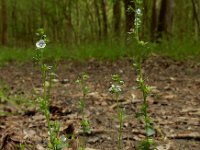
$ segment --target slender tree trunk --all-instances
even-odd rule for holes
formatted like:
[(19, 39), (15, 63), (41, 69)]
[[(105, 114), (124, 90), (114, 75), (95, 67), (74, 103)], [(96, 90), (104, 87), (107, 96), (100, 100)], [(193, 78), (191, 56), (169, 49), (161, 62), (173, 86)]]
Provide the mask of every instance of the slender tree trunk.
[[(76, 33), (74, 29), (74, 27), (72, 23), (72, 19), (71, 15), (72, 17), (71, 12), (72, 14), (71, 10), (72, 2), (71, 0), (68, 2), (68, 5), (63, 7), (64, 20), (65, 26), (66, 27), (65, 30), (65, 36), (66, 40), (65, 38), (67, 44), (73, 44), (75, 40), (76, 43), (77, 38)], [(66, 8), (67, 6), (68, 8), (68, 9)]]
[(113, 15), (114, 29), (115, 38), (119, 40), (120, 36), (120, 29), (121, 15), (121, 0), (114, 0), (113, 9)]
[(146, 34), (144, 33), (147, 33), (146, 30), (148, 26), (148, 15), (147, 17), (148, 13), (148, 8), (149, 10), (148, 4), (148, 0), (143, 0), (143, 10), (144, 8), (142, 19), (142, 25), (141, 30), (142, 28), (141, 33), (141, 39), (145, 39), (146, 38)]
[(172, 26), (173, 22), (174, 8), (174, 0), (162, 0), (161, 4), (160, 15), (159, 13), (158, 28), (157, 27), (158, 35), (158, 39), (163, 37), (163, 35), (167, 36), (168, 38), (172, 33)]
[(103, 28), (104, 38), (107, 39), (108, 29), (108, 23), (106, 9), (106, 1), (105, 0), (101, 0), (101, 6), (103, 21)]
[(81, 41), (81, 36), (80, 38), (81, 33), (80, 35), (81, 28), (80, 23), (80, 11), (79, 13), (80, 9), (79, 10), (80, 6), (78, 0), (76, 0), (75, 3), (76, 17), (76, 26), (77, 26), (75, 34), (74, 32), (75, 38), (75, 42), (78, 46), (79, 45)]
[(1, 0), (1, 16), (2, 20), (1, 25), (1, 35), (2, 33), (1, 38), (1, 44), (3, 45), (7, 45), (7, 38), (8, 34), (7, 36), (8, 32), (7, 34), (8, 29), (7, 14), (7, 0)]
[(54, 14), (51, 15), (52, 22), (53, 24), (52, 28), (53, 34), (53, 40), (56, 42), (60, 41), (59, 40), (58, 36), (59, 38), (59, 19), (58, 8), (59, 10), (58, 6), (59, 8), (57, 0), (53, 0), (52, 2), (54, 7), (52, 8), (54, 9), (53, 12)]
[(16, 41), (17, 31), (17, 6), (16, 8), (17, 4), (17, 0), (13, 0), (12, 3), (12, 11), (11, 15), (12, 21), (11, 20), (12, 32), (12, 44), (13, 46), (16, 45)]
[(45, 3), (44, 5), (45, 1), (43, 0), (41, 0), (40, 3), (41, 4), (40, 7), (40, 12), (41, 18), (40, 27), (44, 28), (44, 24), (45, 16), (44, 12), (45, 8), (44, 9)]
[(131, 0), (124, 0), (125, 14), (125, 36), (126, 34), (125, 39), (126, 42), (125, 42), (127, 45), (127, 39), (129, 39), (129, 35), (128, 32), (132, 31), (130, 30), (134, 28), (135, 12), (131, 10), (127, 9), (130, 7), (134, 10), (135, 10), (135, 3)]
[(151, 41), (154, 41), (157, 36), (156, 33), (157, 35), (157, 31), (158, 19), (158, 9), (156, 3), (157, 5), (157, 0), (153, 0), (152, 12), (151, 21)]
[(195, 0), (192, 0), (193, 11), (194, 17), (196, 24), (196, 31), (195, 29), (196, 33), (195, 36), (196, 34), (196, 38), (197, 40), (199, 36), (200, 38), (200, 11), (198, 10), (200, 10), (199, 6), (200, 8), (199, 3), (199, 2)]
[(94, 0), (94, 5), (96, 13), (97, 20), (98, 24), (97, 31), (98, 29), (97, 33), (98, 31), (98, 39), (101, 40), (102, 32), (102, 31), (101, 27), (102, 29), (101, 24), (100, 12), (99, 7), (97, 1), (99, 0)]
[(93, 14), (90, 8), (90, 3), (86, 0), (86, 7), (87, 11), (86, 12), (86, 16), (88, 17), (88, 21), (90, 25), (90, 29), (91, 33), (88, 37), (89, 37), (89, 36), (93, 39), (97, 38), (95, 36), (95, 28), (94, 23), (95, 25), (94, 21), (95, 23), (94, 19)]

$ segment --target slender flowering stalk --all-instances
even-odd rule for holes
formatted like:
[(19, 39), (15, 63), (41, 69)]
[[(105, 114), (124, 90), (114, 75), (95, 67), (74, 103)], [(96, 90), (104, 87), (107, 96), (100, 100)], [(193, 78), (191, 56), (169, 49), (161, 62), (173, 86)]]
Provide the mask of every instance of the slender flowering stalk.
[(37, 42), (36, 43), (36, 54), (34, 58), (35, 61), (40, 65), (41, 69), (43, 84), (43, 96), (38, 98), (38, 100), (40, 104), (40, 108), (44, 114), (44, 115), (46, 119), (48, 130), (48, 135), (50, 136), (48, 144), (48, 149), (53, 150), (60, 150), (67, 146), (68, 144), (64, 141), (63, 140), (62, 141), (63, 137), (60, 139), (58, 135), (60, 130), (60, 124), (56, 121), (51, 121), (50, 118), (50, 113), (49, 109), (50, 101), (50, 92), (52, 85), (52, 81), (53, 75), (52, 71), (53, 67), (48, 65), (44, 63), (44, 58), (43, 54), (44, 50), (43, 50), (46, 46), (46, 42), (45, 40), (46, 36), (42, 31), (42, 34), (37, 34), (40, 35), (42, 38)]
[[(145, 83), (145, 79), (144, 79), (142, 70), (141, 65), (142, 56), (140, 56), (136, 63), (134, 65), (136, 68), (138, 75), (137, 79), (136, 80), (138, 83), (138, 89), (142, 92), (143, 102), (139, 114), (138, 112), (138, 117), (142, 117), (144, 121), (146, 135), (146, 139), (141, 141), (138, 147), (139, 150), (150, 150), (155, 148), (155, 144), (153, 139), (151, 138), (155, 133), (151, 119), (148, 115), (148, 103), (147, 98), (150, 93), (151, 90), (149, 86)], [(143, 0), (136, 0), (135, 3), (136, 8), (135, 11), (135, 38), (139, 45), (143, 46), (144, 48), (147, 43), (146, 43), (139, 38), (139, 31), (141, 27), (142, 19), (143, 13), (142, 15), (143, 4)]]
[(86, 101), (86, 97), (89, 92), (89, 87), (87, 85), (87, 80), (89, 79), (89, 75), (85, 74), (87, 73), (82, 73), (82, 74), (76, 81), (77, 84), (80, 85), (82, 93), (82, 97), (79, 101), (79, 106), (82, 117), (81, 120), (81, 125), (84, 136), (83, 134), (83, 146), (78, 149), (84, 149), (85, 145), (86, 147), (85, 136), (86, 134), (90, 134), (91, 132), (90, 124), (89, 120), (85, 117), (85, 113)]
[(153, 139), (152, 138), (152, 137), (155, 133), (151, 119), (148, 114), (148, 103), (147, 98), (150, 93), (151, 89), (145, 82), (142, 71), (141, 66), (141, 62), (135, 65), (135, 66), (138, 72), (138, 76), (136, 80), (138, 83), (138, 89), (142, 92), (143, 102), (142, 107), (141, 105), (140, 111), (137, 115), (138, 117), (143, 118), (145, 127), (146, 139), (142, 140), (139, 145), (138, 148), (140, 150), (150, 150), (155, 148), (155, 144)]
[(117, 111), (118, 115), (117, 118), (119, 122), (118, 138), (117, 140), (118, 142), (118, 150), (119, 150), (123, 149), (122, 140), (123, 124), (123, 123), (125, 119), (125, 117), (124, 110), (119, 102), (119, 97), (122, 91), (122, 90), (121, 86), (125, 83), (120, 79), (120, 76), (116, 74), (112, 76), (113, 83), (112, 84), (110, 88), (109, 87), (109, 92), (113, 94), (115, 99), (117, 102)]

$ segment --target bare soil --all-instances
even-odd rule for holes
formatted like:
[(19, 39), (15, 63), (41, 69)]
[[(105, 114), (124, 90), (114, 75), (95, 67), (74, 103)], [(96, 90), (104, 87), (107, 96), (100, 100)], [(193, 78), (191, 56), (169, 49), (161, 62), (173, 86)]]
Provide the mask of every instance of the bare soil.
[[(131, 60), (118, 60), (117, 62), (101, 61), (96, 61), (92, 60), (87, 62), (78, 62), (62, 61), (59, 66), (56, 72), (57, 76), (53, 86), (52, 93), (50, 111), (52, 120), (58, 120), (61, 124), (61, 134), (65, 132), (69, 125), (74, 125), (75, 132), (77, 138), (75, 144), (78, 140), (80, 145), (83, 135), (80, 129), (80, 124), (81, 116), (78, 105), (78, 102), (82, 95), (80, 87), (74, 82), (82, 72), (86, 72), (90, 77), (87, 83), (90, 88), (90, 92), (86, 99), (86, 117), (90, 120), (92, 130), (91, 134), (85, 135), (87, 148), (102, 150), (113, 150), (117, 149), (117, 131), (119, 127), (117, 119), (116, 102), (108, 90), (111, 84), (111, 74), (119, 74), (125, 83), (120, 100), (124, 107), (127, 118), (126, 119), (123, 126), (123, 144), (124, 150), (134, 150), (138, 142), (145, 137), (144, 127), (142, 121), (136, 118), (136, 112), (138, 112), (142, 103), (141, 93), (137, 90), (136, 71), (133, 69)], [(155, 137), (158, 150), (200, 150), (200, 95), (199, 91), (200, 87), (200, 64), (196, 63), (175, 61), (171, 59), (159, 56), (150, 56), (143, 64), (143, 70), (145, 74), (146, 81), (153, 89), (148, 99), (149, 105), (148, 111), (153, 121), (156, 132)], [(42, 150), (47, 149), (47, 127), (44, 117), (38, 107), (36, 97), (42, 94), (42, 83), (40, 70), (34, 67), (32, 63), (22, 64), (12, 62), (0, 68), (1, 91), (7, 91), (6, 93), (0, 92), (0, 111), (5, 113), (0, 115), (0, 136), (1, 140), (0, 149), (5, 150), (15, 150), (20, 149), (18, 145), (25, 145), (26, 149), (35, 150)]]

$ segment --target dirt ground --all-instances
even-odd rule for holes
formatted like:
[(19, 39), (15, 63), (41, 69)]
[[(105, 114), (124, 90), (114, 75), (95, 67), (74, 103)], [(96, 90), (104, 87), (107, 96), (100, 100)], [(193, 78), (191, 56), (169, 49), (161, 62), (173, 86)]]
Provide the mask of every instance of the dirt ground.
[[(69, 125), (73, 125), (75, 129), (75, 133), (81, 142), (82, 136), (80, 129), (80, 123), (81, 115), (78, 108), (78, 101), (82, 95), (80, 88), (75, 82), (78, 76), (82, 72), (86, 72), (90, 77), (87, 83), (90, 88), (90, 92), (87, 97), (86, 102), (86, 117), (90, 120), (92, 130), (91, 134), (86, 135), (86, 142), (87, 148), (102, 150), (113, 150), (117, 149), (117, 131), (119, 127), (116, 117), (116, 102), (108, 90), (111, 84), (111, 74), (119, 74), (125, 83), (120, 100), (124, 107), (127, 118), (126, 119), (123, 126), (123, 144), (124, 150), (134, 150), (137, 143), (145, 136), (143, 123), (136, 118), (136, 113), (140, 108), (142, 101), (141, 93), (137, 90), (136, 73), (132, 66), (132, 60), (120, 60), (116, 62), (102, 61), (96, 61), (92, 60), (87, 62), (79, 62), (62, 61), (59, 66), (56, 72), (57, 76), (54, 82), (52, 93), (50, 111), (52, 120), (58, 120), (61, 124), (61, 132), (65, 132)], [(155, 55), (147, 59), (142, 66), (145, 73), (146, 81), (153, 89), (148, 99), (149, 103), (149, 114), (152, 118), (156, 132), (155, 138), (158, 150), (200, 150), (200, 95), (199, 91), (200, 87), (200, 64), (189, 62), (181, 62)], [(36, 97), (42, 93), (42, 84), (40, 71), (34, 67), (32, 63), (23, 64), (12, 62), (5, 65), (0, 68), (1, 91), (0, 96), (0, 111), (5, 113), (0, 115), (0, 136), (1, 140), (0, 149), (5, 150), (13, 150), (20, 149), (18, 145), (25, 145), (26, 149), (35, 150), (33, 149), (42, 150), (46, 149), (47, 143), (47, 129), (44, 116), (38, 109)]]

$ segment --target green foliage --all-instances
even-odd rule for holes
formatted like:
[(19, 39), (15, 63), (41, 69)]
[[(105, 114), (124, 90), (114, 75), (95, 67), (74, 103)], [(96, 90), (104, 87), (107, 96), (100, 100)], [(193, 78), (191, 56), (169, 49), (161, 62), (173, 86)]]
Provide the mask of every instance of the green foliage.
[(81, 126), (84, 133), (90, 134), (91, 132), (90, 124), (89, 120), (88, 120), (85, 118), (84, 117), (81, 121)]
[[(148, 49), (144, 49), (142, 45), (135, 42), (128, 47), (123, 46), (123, 44), (109, 43), (111, 44), (105, 43), (94, 43), (86, 44), (75, 47), (67, 47), (59, 45), (48, 45), (48, 49), (45, 49), (44, 54), (44, 60), (51, 60), (55, 58), (80, 61), (86, 61), (90, 59), (103, 60), (107, 60), (116, 61), (114, 60), (136, 57), (147, 57), (149, 54), (154, 53), (158, 54), (162, 56), (167, 56), (173, 59), (180, 60), (194, 60), (199, 61), (200, 55), (200, 45), (192, 39), (184, 38), (183, 40), (175, 38), (173, 38), (168, 41), (166, 40), (161, 41), (161, 43), (148, 43), (144, 46)], [(4, 64), (13, 61), (24, 63), (30, 62), (32, 60), (32, 56), (39, 52), (31, 49), (7, 48), (0, 48), (0, 64)]]
[(124, 149), (123, 148), (122, 139), (123, 127), (123, 123), (126, 117), (125, 115), (125, 111), (124, 108), (122, 108), (121, 104), (119, 102), (119, 97), (122, 92), (122, 85), (124, 85), (124, 81), (122, 81), (120, 76), (118, 74), (114, 74), (113, 76), (112, 74), (112, 80), (113, 82), (110, 88), (109, 87), (109, 92), (114, 95), (114, 97), (117, 103), (117, 117), (119, 124), (118, 137), (117, 142), (118, 140), (118, 150)]
[(118, 99), (119, 95), (122, 91), (121, 86), (125, 83), (119, 78), (121, 77), (117, 74), (116, 74), (112, 75), (112, 77), (113, 83), (109, 89), (110, 93), (114, 94), (117, 99)]
[(25, 150), (26, 146), (25, 145), (20, 143), (19, 145), (19, 149), (21, 150)]
[(49, 143), (48, 144), (48, 148), (52, 150), (61, 150), (65, 147), (68, 146), (68, 143), (67, 143), (60, 138), (59, 139), (60, 124), (56, 121), (51, 121), (50, 118), (50, 113), (49, 109), (50, 101), (50, 97), (52, 85), (52, 80), (54, 76), (55, 73), (53, 72), (55, 69), (57, 65), (57, 61), (56, 64), (55, 63), (54, 68), (44, 62), (44, 49), (46, 45), (45, 38), (46, 40), (46, 36), (43, 29), (39, 29), (37, 33), (37, 35), (41, 38), (36, 44), (37, 49), (36, 50), (36, 54), (34, 58), (34, 61), (40, 66), (41, 74), (42, 72), (43, 88), (43, 95), (42, 97), (38, 97), (37, 100), (39, 103), (40, 108), (44, 115), (45, 116), (48, 128), (48, 134), (50, 137)]
[[(142, 55), (139, 55), (139, 57), (135, 57), (136, 64), (135, 62), (134, 66), (136, 69), (138, 75), (136, 80), (138, 83), (138, 89), (142, 92), (143, 102), (140, 111), (137, 115), (137, 116), (142, 118), (144, 122), (146, 135), (146, 139), (140, 141), (138, 148), (140, 150), (151, 150), (154, 145), (154, 140), (149, 138), (155, 134), (155, 133), (151, 119), (148, 115), (148, 103), (147, 98), (151, 91), (151, 88), (145, 83), (145, 79), (144, 79), (141, 65), (142, 63), (142, 59), (143, 59)], [(145, 54), (145, 48), (146, 50), (147, 45), (144, 41), (140, 40), (139, 35), (139, 29), (141, 28), (140, 24), (137, 24), (135, 25), (136, 31), (134, 34), (138, 44), (143, 48), (142, 51), (144, 51), (143, 54)], [(135, 19), (138, 20), (136, 23), (141, 21), (142, 12), (137, 12), (138, 10), (142, 11), (141, 10), (143, 7), (143, 0), (137, 0), (136, 3), (136, 9), (135, 7), (136, 12)], [(155, 148), (154, 146), (153, 149)]]
[[(0, 102), (3, 103), (7, 102), (9, 98), (10, 88), (7, 84), (1, 81), (0, 84), (1, 84), (0, 89)], [(2, 86), (3, 85), (5, 86)]]
[(11, 105), (12, 106), (16, 109), (17, 109), (17, 112), (8, 112), (4, 110), (0, 111), (0, 116), (5, 116), (9, 115), (22, 113), (26, 112), (27, 108), (31, 108), (35, 107), (35, 102), (31, 100), (30, 101), (30, 96), (26, 94), (21, 91), (18, 91), (14, 93), (12, 93), (10, 88), (8, 84), (2, 81), (0, 81), (0, 103), (7, 104)]
[(154, 150), (155, 148), (155, 144), (154, 140), (147, 138), (149, 139), (142, 140), (139, 144), (137, 148), (137, 150)]
[(60, 130), (60, 126), (59, 122), (55, 121), (51, 121), (50, 124), (50, 129), (52, 130), (49, 130), (50, 139), (50, 143), (49, 143), (48, 147), (53, 150), (62, 150), (64, 148), (68, 147), (68, 143), (64, 140), (63, 142), (63, 139), (58, 137)]
[[(151, 91), (151, 88), (147, 85), (146, 85), (143, 75), (141, 67), (141, 62), (138, 62), (135, 66), (138, 73), (138, 76), (136, 81), (138, 82), (138, 88), (142, 93), (143, 99), (143, 103), (142, 105), (139, 113), (137, 113), (137, 117), (139, 117), (143, 119), (145, 124), (146, 138), (146, 140), (144, 141), (148, 141), (149, 137), (153, 136), (155, 133), (151, 119), (148, 115), (148, 103), (147, 98)], [(140, 142), (144, 144), (148, 142), (142, 142)], [(148, 149), (141, 149), (144, 150), (150, 150)], [(144, 147), (146, 147), (145, 145)]]
[[(34, 0), (31, 4), (26, 0), (22, 0), (18, 1), (14, 0), (5, 0), (7, 17), (6, 21), (7, 27), (7, 46), (20, 47), (28, 47), (32, 45), (33, 37), (35, 34), (35, 30), (38, 29), (37, 32), (38, 38), (42, 38), (45, 32), (48, 33), (49, 38), (52, 39), (53, 43), (67, 45), (68, 48), (73, 45), (80, 45), (81, 48), (84, 43), (93, 43), (99, 41), (101, 42), (110, 39), (114, 40), (113, 35), (114, 28), (113, 21), (115, 16), (114, 12), (113, 1), (106, 1), (106, 10), (108, 37), (104, 37), (103, 33), (104, 27), (104, 21), (102, 15), (101, 1), (94, 2), (89, 0), (81, 1), (82, 0), (70, 1), (53, 1), (55, 0), (48, 1)], [(151, 27), (153, 7), (153, 1), (133, 0), (121, 1), (121, 3), (119, 11), (120, 17), (119, 22), (120, 42), (124, 43), (124, 35), (125, 37), (124, 29), (126, 22), (126, 12), (134, 11), (137, 19), (140, 15), (141, 20), (136, 19), (135, 26), (139, 25), (141, 26), (140, 31), (148, 41), (151, 37), (150, 33)], [(186, 36), (188, 40), (193, 40), (196, 38), (197, 30), (192, 3), (191, 1), (187, 1), (183, 4), (181, 0), (176, 0), (174, 4), (178, 7), (174, 7), (173, 28), (172, 37), (175, 37), (179, 40)], [(128, 6), (128, 10), (124, 10), (123, 2), (130, 2), (135, 3), (136, 7), (141, 9), (142, 13), (138, 13), (138, 11)], [(92, 56), (99, 55), (99, 52), (95, 52)], [(198, 1), (196, 4), (197, 10), (199, 7)], [(1, 7), (4, 7), (3, 3), (1, 3)], [(115, 43), (117, 48), (119, 43)], [(84, 55), (81, 51), (79, 55)], [(85, 55), (91, 54), (91, 51)], [(21, 57), (25, 58), (23, 53)], [(144, 3), (145, 9), (142, 8)], [(156, 5), (160, 5), (159, 1)], [(29, 53), (29, 61), (31, 57)], [(134, 31), (137, 31), (135, 27)], [(190, 49), (186, 50), (190, 52)]]
[[(149, 14), (144, 18), (143, 0), (134, 0), (136, 10), (130, 7), (124, 11), (135, 12), (134, 29), (131, 29), (134, 35), (134, 39), (132, 43), (129, 47), (125, 46), (122, 41), (123, 35), (120, 42), (109, 40), (107, 39), (112, 36), (112, 16), (109, 10), (108, 15), (108, 37), (98, 37), (99, 31), (103, 30), (102, 24), (98, 25), (96, 16), (92, 15), (97, 11), (93, 6), (93, 2), (89, 1), (48, 1), (50, 2), (36, 0), (31, 4), (25, 0), (20, 1), (24, 5), (16, 5), (10, 1), (8, 3), (8, 9), (11, 14), (7, 15), (14, 17), (8, 19), (9, 27), (8, 33), (9, 41), (9, 45), (14, 45), (18, 47), (31, 44), (29, 42), (33, 40), (31, 35), (35, 28), (47, 26), (48, 27), (46, 32), (43, 28), (39, 28), (36, 33), (38, 42), (36, 44), (37, 48), (34, 52), (30, 49), (9, 48), (1, 47), (0, 56), (0, 62), (19, 61), (26, 62), (31, 60), (33, 54), (35, 54), (34, 61), (40, 68), (42, 75), (44, 96), (37, 98), (41, 110), (45, 117), (48, 128), (49, 141), (48, 142), (48, 148), (54, 150), (60, 150), (69, 146), (65, 139), (59, 137), (60, 125), (58, 121), (51, 121), (49, 107), (50, 103), (51, 87), (52, 81), (57, 63), (53, 66), (46, 64), (47, 60), (51, 60), (57, 58), (67, 59), (79, 61), (92, 59), (103, 60), (109, 60), (114, 61), (118, 59), (129, 58), (135, 57), (136, 62), (135, 66), (137, 70), (138, 76), (137, 80), (138, 84), (138, 89), (142, 92), (143, 103), (137, 116), (143, 119), (145, 128), (146, 138), (138, 144), (138, 150), (150, 150), (155, 148), (155, 141), (152, 139), (155, 133), (153, 126), (153, 122), (148, 114), (148, 97), (152, 89), (147, 85), (143, 74), (141, 65), (142, 59), (146, 58), (152, 51), (161, 55), (166, 55), (176, 59), (196, 58), (200, 56), (200, 47), (198, 40), (194, 41), (189, 37), (193, 35), (193, 31), (189, 30), (183, 36), (176, 25), (174, 28), (174, 38), (164, 38), (158, 43), (148, 43), (141, 40), (142, 34), (146, 34), (144, 28), (149, 26), (144, 24), (145, 19), (148, 19)], [(120, 94), (122, 94), (122, 87), (124, 84), (119, 75), (116, 74), (112, 76), (112, 84), (109, 90), (114, 96), (117, 103), (117, 119), (119, 123), (118, 138), (118, 150), (123, 149), (122, 139), (123, 127), (123, 123), (126, 119), (125, 110), (119, 101)], [(87, 95), (90, 91), (87, 82), (89, 78), (88, 74), (83, 73), (76, 82), (80, 85), (82, 96), (79, 101), (79, 106), (82, 117), (80, 123), (84, 134), (91, 134), (90, 121), (85, 117), (86, 99)], [(18, 106), (24, 104), (28, 105), (29, 98), (21, 94), (9, 95), (7, 89), (0, 89), (0, 99), (1, 103), (8, 102)], [(48, 32), (57, 45), (52, 45), (45, 33)], [(182, 26), (183, 31), (193, 24), (189, 21)], [(189, 10), (186, 17), (188, 20), (192, 18), (192, 11)], [(107, 9), (111, 10), (111, 1), (107, 2)], [(26, 149), (26, 145), (20, 144), (19, 149)], [(7, 112), (0, 112), (0, 115), (7, 115)], [(179, 19), (175, 18), (175, 23), (178, 24)], [(118, 26), (123, 27), (125, 23), (122, 23)], [(97, 3), (97, 8), (100, 8), (100, 3)], [(48, 42), (48, 49), (44, 49)], [(83, 150), (85, 145), (78, 149)], [(82, 41), (88, 43), (83, 45)], [(15, 21), (20, 21), (15, 25)], [(187, 1), (187, 7), (190, 6)], [(45, 21), (42, 19), (45, 15)], [(99, 42), (95, 43), (98, 38)], [(17, 10), (13, 9), (17, 6)], [(100, 15), (100, 19), (104, 18)], [(81, 18), (79, 15), (81, 12)]]
[(89, 80), (89, 75), (85, 73), (82, 73), (78, 79), (77, 78), (76, 83), (80, 86), (82, 94), (82, 96), (80, 100), (79, 101), (79, 105), (81, 116), (82, 116), (81, 121), (81, 127), (84, 135), (83, 139), (83, 143), (82, 147), (78, 148), (80, 149), (84, 149), (86, 144), (85, 141), (85, 136), (86, 134), (90, 134), (91, 132), (91, 126), (90, 122), (85, 116), (86, 101), (86, 97), (89, 92), (90, 91), (88, 86), (87, 83), (88, 78)]
[(169, 40), (162, 40), (161, 43), (152, 45), (154, 48), (154, 52), (160, 55), (167, 56), (173, 59), (181, 61), (186, 60), (190, 60), (199, 61), (200, 55), (200, 44), (196, 41), (193, 40), (188, 37), (184, 37), (183, 39), (173, 38), (172, 38)]

